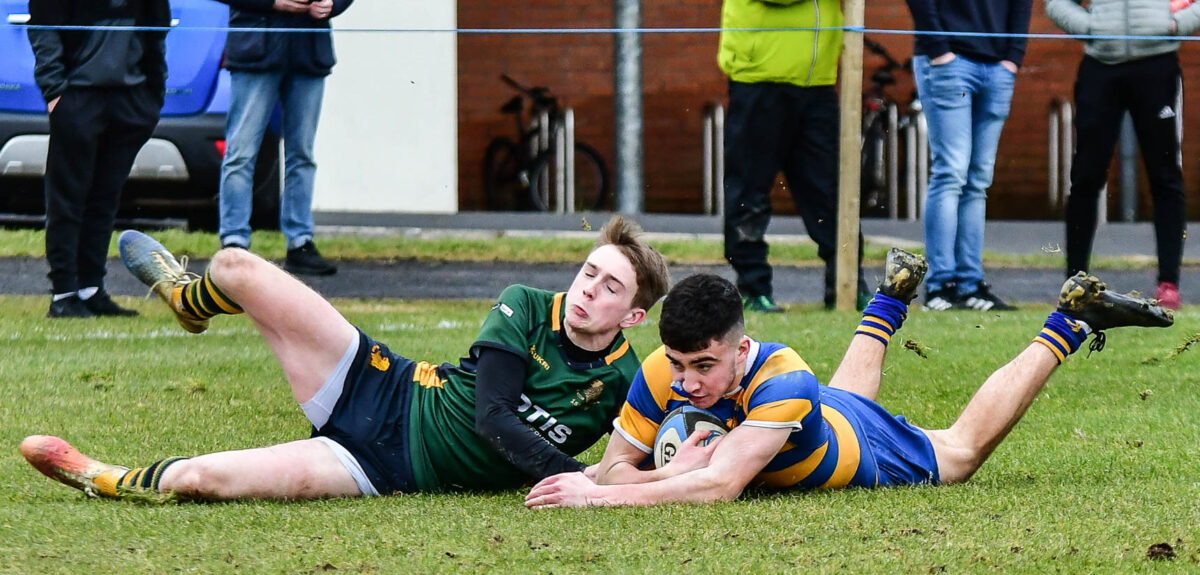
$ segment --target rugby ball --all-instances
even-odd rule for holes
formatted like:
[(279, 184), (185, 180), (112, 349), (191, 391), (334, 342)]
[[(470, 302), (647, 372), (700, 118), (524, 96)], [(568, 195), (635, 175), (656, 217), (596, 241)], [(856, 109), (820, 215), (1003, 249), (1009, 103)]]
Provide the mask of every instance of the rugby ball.
[(668, 413), (662, 423), (655, 439), (653, 450), (654, 464), (658, 469), (667, 465), (677, 452), (682, 444), (693, 432), (709, 430), (710, 434), (700, 445), (705, 445), (728, 432), (725, 422), (710, 411), (689, 405), (685, 405)]

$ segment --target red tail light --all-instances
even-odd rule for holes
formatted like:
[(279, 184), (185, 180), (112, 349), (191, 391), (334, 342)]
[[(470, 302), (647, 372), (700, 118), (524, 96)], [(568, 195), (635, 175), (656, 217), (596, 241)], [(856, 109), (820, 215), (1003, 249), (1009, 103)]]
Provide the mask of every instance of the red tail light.
[(226, 151), (226, 141), (222, 139), (223, 140), (215, 140), (214, 145), (220, 157), (224, 158)]

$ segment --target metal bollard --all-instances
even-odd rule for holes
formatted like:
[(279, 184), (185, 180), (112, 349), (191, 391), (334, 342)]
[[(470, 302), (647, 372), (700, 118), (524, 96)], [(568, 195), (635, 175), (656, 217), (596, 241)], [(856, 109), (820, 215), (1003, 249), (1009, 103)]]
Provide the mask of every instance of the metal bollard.
[(887, 107), (886, 126), (886, 152), (885, 159), (886, 178), (888, 194), (888, 218), (894, 220), (898, 218), (898, 164), (899, 160), (898, 141), (898, 128), (899, 122), (898, 109), (895, 103), (889, 103)]
[(563, 160), (561, 164), (565, 182), (562, 194), (563, 200), (563, 206), (559, 213), (575, 213), (575, 168), (575, 121), (573, 108), (566, 108), (562, 116), (563, 136), (559, 144), (564, 153), (560, 156)]
[(905, 175), (906, 207), (905, 220), (915, 221), (923, 216), (924, 203), (928, 179), (928, 167), (929, 157), (927, 129), (927, 122), (918, 100), (914, 100), (910, 107), (903, 130), (905, 150)]
[[(551, 126), (549, 112), (544, 110), (539, 113), (536, 120), (537, 136), (534, 140), (533, 145), (535, 146), (534, 155), (544, 152), (549, 148), (551, 131)], [(550, 183), (550, 177), (549, 170), (543, 170), (539, 175), (539, 180), (537, 183), (538, 189), (543, 205), (549, 205)]]
[(719, 103), (711, 103), (705, 107), (703, 119), (702, 147), (703, 181), (702, 199), (703, 213), (713, 215), (723, 215), (724, 201), (724, 153), (723, 149), (724, 133), (724, 107)]

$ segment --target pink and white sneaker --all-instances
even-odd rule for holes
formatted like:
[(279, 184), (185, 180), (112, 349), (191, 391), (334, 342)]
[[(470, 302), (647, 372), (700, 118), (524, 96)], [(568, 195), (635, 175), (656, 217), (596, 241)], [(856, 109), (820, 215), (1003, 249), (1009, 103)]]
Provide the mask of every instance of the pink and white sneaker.
[(1178, 285), (1171, 282), (1160, 282), (1157, 287), (1155, 297), (1161, 307), (1176, 310), (1181, 309), (1181, 298)]

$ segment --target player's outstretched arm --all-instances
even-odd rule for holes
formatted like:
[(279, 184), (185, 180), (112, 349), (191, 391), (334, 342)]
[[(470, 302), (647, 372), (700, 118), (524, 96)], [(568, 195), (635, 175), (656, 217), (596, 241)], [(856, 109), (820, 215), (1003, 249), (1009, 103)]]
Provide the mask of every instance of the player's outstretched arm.
[(631, 485), (598, 485), (590, 481), (580, 473), (556, 475), (537, 484), (526, 497), (525, 506), (536, 509), (562, 507), (609, 506), (647, 506), (668, 503), (706, 503), (731, 500), (737, 497), (749, 483), (770, 461), (784, 444), (792, 429), (782, 429), (739, 426), (721, 440), (714, 452), (708, 466), (658, 481)]
[(597, 466), (597, 473), (594, 479), (597, 484), (632, 484), (658, 481), (708, 466), (720, 438), (715, 439), (707, 445), (699, 444), (709, 436), (710, 431), (696, 431), (682, 443), (679, 451), (666, 467), (644, 470), (638, 466), (647, 458), (644, 453), (618, 433), (612, 434), (603, 459)]
[(524, 382), (525, 360), (511, 353), (494, 348), (485, 348), (480, 351), (477, 369), (475, 432), (499, 454), (531, 477), (541, 479), (562, 472), (583, 471), (584, 465), (556, 448), (526, 424), (517, 414)]

